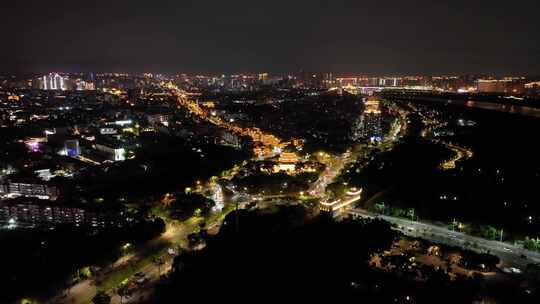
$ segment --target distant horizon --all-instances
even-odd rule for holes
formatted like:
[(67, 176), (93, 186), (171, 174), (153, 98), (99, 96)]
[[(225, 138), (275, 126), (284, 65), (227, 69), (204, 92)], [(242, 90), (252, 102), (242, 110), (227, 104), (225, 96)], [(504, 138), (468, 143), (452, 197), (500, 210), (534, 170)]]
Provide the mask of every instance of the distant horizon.
[(64, 74), (118, 74), (135, 75), (152, 74), (170, 76), (186, 75), (193, 76), (219, 76), (223, 75), (227, 76), (238, 75), (254, 75), (267, 73), (271, 76), (298, 76), (302, 73), (323, 75), (330, 73), (334, 77), (399, 77), (462, 77), (466, 76), (477, 77), (495, 77), (499, 78), (508, 77), (516, 77), (533, 78), (540, 77), (540, 71), (537, 73), (493, 73), (483, 72), (461, 73), (407, 73), (398, 73), (394, 74), (386, 73), (382, 73), (342, 72), (314, 70), (279, 72), (270, 72), (265, 70), (253, 71), (245, 71), (231, 72), (227, 71), (199, 72), (185, 72), (181, 71), (175, 72), (151, 71), (118, 71), (96, 70), (83, 70), (79, 71), (69, 70), (54, 69), (50, 70), (46, 70), (22, 72), (4, 72), (0, 71), (0, 76), (14, 76), (23, 77), (42, 75), (53, 73)]

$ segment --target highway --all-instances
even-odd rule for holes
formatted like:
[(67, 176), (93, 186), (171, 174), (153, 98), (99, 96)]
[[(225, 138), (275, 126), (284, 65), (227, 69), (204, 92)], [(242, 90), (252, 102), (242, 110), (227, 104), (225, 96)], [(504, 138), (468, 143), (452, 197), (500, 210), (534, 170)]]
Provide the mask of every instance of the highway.
[[(520, 246), (516, 245), (482, 238), (468, 235), (455, 231), (450, 230), (444, 227), (424, 222), (407, 220), (406, 219), (377, 214), (358, 208), (348, 210), (348, 214), (354, 217), (380, 218), (398, 226), (397, 230), (409, 236), (422, 238), (433, 242), (456, 246), (480, 252), (488, 252), (497, 256), (502, 259), (504, 267), (524, 267), (530, 263), (540, 263), (540, 253), (524, 249)], [(527, 258), (522, 258), (523, 254)]]

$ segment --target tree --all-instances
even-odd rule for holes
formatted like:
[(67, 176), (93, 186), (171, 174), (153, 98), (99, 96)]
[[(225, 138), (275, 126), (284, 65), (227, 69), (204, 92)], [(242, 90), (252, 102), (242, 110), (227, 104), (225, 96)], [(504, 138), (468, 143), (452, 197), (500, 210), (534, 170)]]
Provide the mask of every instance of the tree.
[(529, 238), (527, 237), (523, 243), (524, 248), (530, 250), (540, 251), (540, 239)]
[(412, 218), (410, 219), (414, 221), (415, 214), (415, 210), (414, 208), (411, 208), (407, 209), (407, 217), (408, 217)]
[(215, 204), (213, 201), (207, 199), (203, 196), (196, 194), (186, 194), (178, 197), (176, 201), (169, 206), (170, 210), (171, 217), (181, 220), (185, 220), (194, 215), (194, 214), (198, 216), (201, 215), (203, 216), (207, 214)]
[(202, 239), (200, 234), (198, 233), (192, 233), (188, 235), (188, 243), (190, 248), (193, 248), (198, 246), (202, 244), (203, 243), (203, 239)]
[(377, 212), (382, 214), (384, 215), (386, 207), (384, 202), (380, 202), (382, 203), (377, 203), (375, 204), (375, 208)]
[(153, 263), (158, 267), (158, 276), (161, 276), (161, 269), (164, 264), (165, 266), (165, 261), (163, 257), (161, 256), (153, 259)]
[(92, 303), (95, 304), (110, 304), (111, 302), (111, 297), (106, 293), (102, 291), (101, 291), (97, 293), (92, 300)]
[(122, 304), (123, 302), (123, 298), (128, 294), (128, 290), (127, 286), (122, 286), (117, 289), (117, 293), (120, 297), (120, 303)]
[(488, 225), (489, 226), (483, 226), (480, 228), (481, 236), (487, 239), (494, 240), (498, 239), (501, 233), (500, 230), (499, 230), (492, 226)]
[(473, 251), (464, 251), (462, 254), (462, 258), (460, 262), (463, 266), (470, 269), (474, 269), (482, 271), (491, 271), (496, 268), (496, 266), (500, 263), (500, 259), (496, 256), (486, 253), (477, 253)]

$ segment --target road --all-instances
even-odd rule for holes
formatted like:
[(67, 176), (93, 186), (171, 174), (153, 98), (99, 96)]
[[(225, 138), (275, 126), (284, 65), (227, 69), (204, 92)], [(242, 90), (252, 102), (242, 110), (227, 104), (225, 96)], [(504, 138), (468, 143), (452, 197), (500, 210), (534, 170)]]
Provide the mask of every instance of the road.
[[(195, 101), (189, 99), (187, 93), (177, 88), (171, 90), (171, 93), (177, 97), (178, 104), (184, 107), (192, 113), (204, 120), (238, 135), (250, 137), (253, 141), (261, 144), (266, 147), (266, 151), (262, 154), (258, 153), (256, 149), (254, 149), (255, 154), (259, 154), (265, 158), (272, 157), (276, 155), (273, 151), (274, 146), (281, 148), (286, 147), (290, 142), (284, 142), (279, 138), (273, 134), (265, 132), (255, 127), (242, 127), (233, 121), (235, 120), (228, 121), (218, 116), (214, 116), (211, 112), (201, 106)], [(266, 141), (262, 139), (266, 137)]]
[[(405, 219), (372, 213), (360, 208), (356, 208), (348, 211), (351, 216), (356, 217), (380, 218), (401, 227), (399, 230), (409, 236), (422, 238), (437, 243), (441, 243), (460, 247), (480, 252), (489, 252), (501, 258), (505, 266), (514, 267), (523, 267), (532, 262), (540, 263), (540, 253), (524, 249), (520, 246), (516, 245), (482, 238), (468, 235), (429, 223), (417, 221), (413, 221)], [(522, 258), (523, 254), (528, 258)]]
[(144, 273), (146, 278), (148, 278), (148, 281), (134, 290), (133, 293), (126, 297), (121, 298), (117, 293), (113, 293), (111, 303), (114, 304), (138, 303), (150, 296), (156, 283), (158, 282), (162, 275), (167, 273), (171, 268), (173, 263), (174, 257), (168, 254), (163, 255), (163, 259), (164, 264), (160, 266), (154, 263), (149, 264), (142, 268), (141, 268), (139, 272)]
[(97, 289), (92, 280), (83, 280), (65, 291), (66, 296), (60, 295), (54, 298), (46, 303), (79, 303), (84, 304), (90, 299), (97, 293)]
[[(173, 224), (168, 224), (165, 231), (161, 236), (150, 241), (145, 245), (142, 246), (134, 252), (120, 258), (112, 264), (110, 268), (102, 270), (102, 274), (98, 273), (94, 278), (83, 280), (74, 285), (59, 295), (48, 301), (47, 303), (72, 304), (83, 304), (88, 303), (91, 298), (97, 293), (98, 289), (95, 282), (95, 278), (106, 277), (135, 263), (148, 255), (147, 250), (160, 242), (173, 243), (185, 239), (191, 230), (187, 225)], [(151, 263), (138, 271), (148, 271), (150, 280), (157, 280), (158, 276), (151, 275), (158, 272), (159, 267), (155, 264)], [(170, 264), (173, 258), (164, 253), (163, 256), (165, 262)], [(163, 265), (161, 270), (166, 269)]]
[(411, 105), (411, 108), (422, 117), (425, 126), (421, 133), (421, 136), (432, 141), (443, 145), (450, 150), (454, 151), (454, 156), (451, 158), (441, 163), (440, 167), (444, 170), (456, 169), (457, 162), (462, 161), (469, 159), (473, 156), (473, 151), (464, 147), (459, 146), (437, 139), (433, 135), (433, 131), (437, 129), (442, 128), (448, 125), (448, 123), (443, 121), (428, 117), (420, 110), (413, 105)]
[(345, 166), (345, 165), (353, 160), (352, 154), (348, 151), (341, 155), (334, 158), (319, 177), (315, 183), (314, 182), (307, 192), (312, 196), (320, 198), (324, 196), (327, 187), (335, 178)]
[(433, 139), (434, 142), (440, 143), (444, 145), (449, 149), (453, 151), (455, 154), (453, 157), (443, 162), (440, 166), (442, 169), (446, 170), (455, 169), (458, 161), (463, 161), (472, 157), (474, 153), (470, 150), (463, 147), (458, 146), (442, 141)]

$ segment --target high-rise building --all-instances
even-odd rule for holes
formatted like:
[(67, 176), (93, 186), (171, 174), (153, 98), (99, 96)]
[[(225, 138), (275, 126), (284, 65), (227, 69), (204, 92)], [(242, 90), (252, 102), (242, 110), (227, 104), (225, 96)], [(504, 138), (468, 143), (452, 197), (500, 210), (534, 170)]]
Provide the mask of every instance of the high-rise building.
[(334, 84), (334, 78), (332, 73), (325, 73), (324, 75), (323, 84), (328, 88), (333, 86)]
[(477, 79), (477, 91), (481, 93), (499, 93), (516, 94), (514, 93), (520, 94), (525, 91), (525, 84), (524, 79), (507, 77), (503, 79)]
[(79, 142), (77, 139), (73, 139), (71, 140), (66, 140), (65, 143), (65, 148), (67, 156), (76, 157), (77, 157), (80, 155), (80, 151)]
[(213, 201), (214, 199), (215, 205), (213, 208), (214, 211), (219, 212), (223, 210), (224, 206), (224, 197), (223, 193), (222, 188), (218, 183), (214, 188), (214, 193), (212, 196)]
[(507, 91), (508, 83), (510, 82), (503, 80), (499, 80), (489, 79), (487, 80), (483, 79), (479, 79), (477, 82), (477, 88), (478, 92), (489, 93), (503, 93)]
[(45, 184), (39, 183), (35, 183), (32, 181), (7, 181), (9, 182), (2, 187), (0, 187), (0, 193), (4, 192), (9, 195), (16, 196), (32, 197), (36, 197), (42, 199), (47, 199), (54, 200), (58, 197), (59, 193), (58, 189), (56, 187)]
[(46, 75), (41, 78), (41, 89), (46, 90), (66, 90), (67, 88), (67, 77), (62, 76), (57, 73), (51, 73), (47, 75)]
[(392, 77), (388, 78), (384, 77), (386, 78), (379, 78), (378, 81), (378, 85), (381, 86), (389, 86), (393, 87), (398, 86), (400, 81), (399, 80), (397, 77)]
[(357, 78), (355, 77), (342, 77), (340, 78), (336, 78), (337, 84), (338, 82), (339, 87), (354, 86), (358, 85), (357, 84)]
[(368, 99), (365, 103), (365, 109), (360, 119), (360, 123), (359, 127), (358, 134), (360, 138), (367, 139), (373, 143), (381, 141), (383, 139), (382, 124), (382, 117), (380, 108), (378, 100), (372, 99)]
[(75, 87), (77, 91), (95, 90), (95, 87), (93, 83), (78, 79), (75, 83)]
[(261, 83), (266, 84), (268, 82), (269, 74), (267, 73), (260, 73), (259, 75), (258, 73), (258, 78)]

